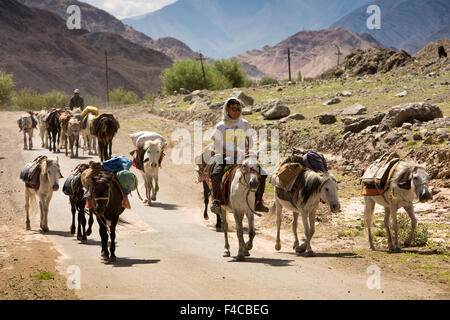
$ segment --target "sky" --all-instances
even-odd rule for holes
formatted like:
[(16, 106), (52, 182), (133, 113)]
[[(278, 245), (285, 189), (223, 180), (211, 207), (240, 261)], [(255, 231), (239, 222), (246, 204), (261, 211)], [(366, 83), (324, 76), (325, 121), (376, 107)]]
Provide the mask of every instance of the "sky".
[(117, 18), (122, 19), (143, 14), (157, 10), (163, 7), (172, 3), (176, 2), (178, 0), (78, 0), (87, 3), (106, 11)]

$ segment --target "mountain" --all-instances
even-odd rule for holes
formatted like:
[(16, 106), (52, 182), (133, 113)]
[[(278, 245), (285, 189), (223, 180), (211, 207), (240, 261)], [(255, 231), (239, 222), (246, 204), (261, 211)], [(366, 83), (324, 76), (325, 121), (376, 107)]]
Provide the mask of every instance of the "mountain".
[(154, 12), (140, 16), (121, 20), (125, 23), (153, 38), (166, 37), (175, 37), (187, 44), (191, 48), (213, 58), (227, 58), (252, 49), (275, 44), (302, 29), (316, 30), (329, 27), (330, 21), (335, 21), (362, 5), (370, 2), (370, 0), (247, 0), (180, 0), (174, 3)]
[(173, 38), (166, 38), (155, 40), (125, 24), (107, 12), (91, 5), (87, 3), (74, 0), (17, 0), (27, 6), (53, 12), (65, 20), (70, 16), (66, 11), (69, 5), (79, 5), (81, 12), (81, 27), (91, 32), (108, 32), (116, 34), (132, 42), (148, 48), (160, 51), (164, 53), (174, 60), (185, 58), (192, 58), (197, 55), (187, 45), (180, 41)]
[(370, 15), (366, 13), (367, 6), (363, 6), (353, 11), (336, 22), (332, 24), (332, 27), (339, 26), (357, 33), (367, 33), (371, 35), (380, 42), (387, 46), (403, 49), (412, 55), (431, 41), (441, 39), (450, 38), (449, 18), (450, 16), (450, 1), (446, 0), (375, 0), (370, 4), (379, 6), (381, 11), (381, 29), (369, 30), (365, 24)]
[(66, 21), (51, 12), (25, 6), (14, 0), (1, 0), (0, 5), (0, 60), (0, 69), (13, 74), (13, 78), (17, 89), (28, 87), (35, 89), (41, 93), (57, 90), (72, 93), (74, 88), (79, 88), (83, 95), (105, 96), (105, 48), (109, 50), (109, 70), (110, 88), (123, 87), (128, 90), (132, 90), (140, 94), (157, 91), (161, 85), (160, 75), (162, 70), (172, 65), (172, 60), (161, 52), (139, 46), (115, 34), (107, 33), (90, 33), (85, 30), (67, 30)]
[(383, 46), (369, 35), (361, 36), (355, 33), (336, 26), (335, 28), (315, 31), (303, 31), (296, 34), (273, 46), (266, 46), (258, 50), (252, 50), (237, 56), (238, 60), (248, 65), (252, 66), (267, 76), (279, 79), (288, 79), (288, 69), (287, 48), (290, 48), (291, 54), (291, 66), (292, 78), (296, 80), (298, 71), (301, 70), (303, 77), (315, 77), (337, 64), (336, 45), (338, 46), (341, 53), (340, 61), (344, 61), (344, 57), (356, 49), (366, 49), (374, 47), (381, 47)]

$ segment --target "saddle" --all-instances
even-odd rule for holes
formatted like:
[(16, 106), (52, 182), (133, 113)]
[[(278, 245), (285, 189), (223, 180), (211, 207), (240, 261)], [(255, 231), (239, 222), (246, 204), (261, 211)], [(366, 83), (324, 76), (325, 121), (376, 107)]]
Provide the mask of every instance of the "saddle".
[(88, 167), (89, 169), (89, 165), (85, 164), (79, 164), (71, 173), (66, 180), (62, 189), (64, 193), (65, 194), (69, 196), (74, 196), (77, 191), (82, 187), (81, 179), (81, 175)]
[(40, 178), (41, 168), (40, 164), (48, 158), (45, 156), (39, 156), (31, 162), (27, 163), (21, 171), (20, 175), (20, 179), (25, 182), (26, 187), (38, 190), (40, 186)]
[(291, 188), (289, 190), (285, 190), (279, 187), (275, 187), (276, 196), (282, 200), (288, 201), (295, 207), (295, 203), (299, 202), (298, 201), (299, 193), (300, 189), (304, 183), (304, 174), (301, 174), (305, 171), (303, 169), (296, 177), (291, 184)]
[(222, 179), (221, 186), (221, 198), (220, 196), (221, 205), (227, 205), (229, 200), (229, 196), (230, 192), (231, 182), (239, 166), (235, 164), (232, 164), (225, 167), (224, 172)]
[(389, 185), (391, 175), (400, 160), (399, 155), (395, 152), (391, 153), (387, 153), (383, 154), (380, 158), (373, 162), (370, 166), (366, 167), (362, 176), (360, 180), (362, 187), (361, 194), (369, 196), (380, 195), (384, 193)]

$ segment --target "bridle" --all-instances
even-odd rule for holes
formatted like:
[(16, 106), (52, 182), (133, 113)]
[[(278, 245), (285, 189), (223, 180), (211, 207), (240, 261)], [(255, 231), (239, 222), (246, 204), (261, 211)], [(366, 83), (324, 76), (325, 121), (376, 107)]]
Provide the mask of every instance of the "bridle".
[[(249, 186), (247, 181), (245, 178), (246, 175), (253, 173), (257, 175), (258, 183), (258, 187), (259, 185), (260, 177), (260, 173), (256, 170), (252, 168), (248, 168), (248, 170), (243, 170), (243, 166), (241, 164), (239, 168), (242, 174), (239, 180), (239, 182), (250, 190), (251, 190), (250, 186)], [(242, 178), (244, 178), (245, 183), (242, 182)]]

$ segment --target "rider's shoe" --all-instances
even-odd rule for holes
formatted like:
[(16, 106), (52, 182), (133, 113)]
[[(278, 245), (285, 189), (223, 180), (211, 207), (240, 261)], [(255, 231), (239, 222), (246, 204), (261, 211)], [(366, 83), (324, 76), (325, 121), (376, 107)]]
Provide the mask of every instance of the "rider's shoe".
[(221, 212), (221, 208), (220, 201), (215, 199), (212, 203), (210, 208), (211, 212), (215, 213), (216, 214), (220, 214)]
[(262, 201), (258, 201), (255, 206), (255, 211), (260, 212), (269, 212), (269, 208), (264, 205)]

